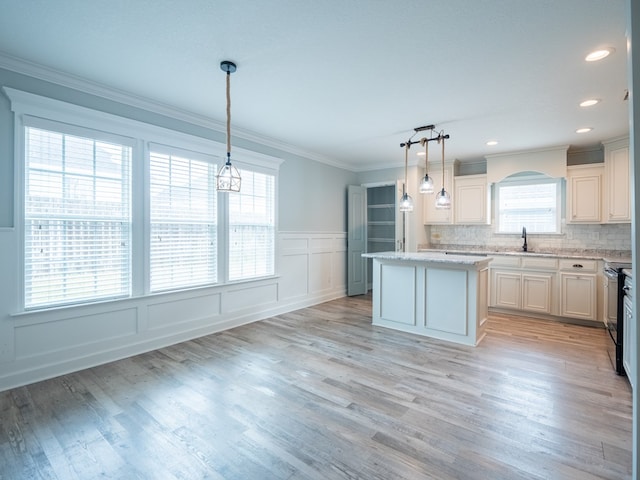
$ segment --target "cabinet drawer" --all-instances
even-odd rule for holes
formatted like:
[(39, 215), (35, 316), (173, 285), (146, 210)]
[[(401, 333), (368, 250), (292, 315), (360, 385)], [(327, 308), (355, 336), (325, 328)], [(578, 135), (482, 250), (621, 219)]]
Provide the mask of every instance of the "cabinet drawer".
[(555, 258), (528, 257), (527, 257), (526, 256), (522, 258), (522, 267), (529, 269), (536, 269), (553, 270), (555, 271), (558, 267), (558, 260)]
[(502, 266), (518, 268), (520, 267), (520, 256), (492, 256), (493, 260), (489, 264), (490, 267)]
[(568, 259), (560, 259), (559, 264), (560, 270), (567, 271), (576, 272), (574, 273), (583, 272), (598, 272), (598, 260)]

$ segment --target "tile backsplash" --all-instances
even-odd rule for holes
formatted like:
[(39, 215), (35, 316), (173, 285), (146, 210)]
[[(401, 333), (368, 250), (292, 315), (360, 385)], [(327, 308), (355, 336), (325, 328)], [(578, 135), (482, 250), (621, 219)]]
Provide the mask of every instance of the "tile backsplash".
[[(564, 224), (562, 228), (562, 234), (548, 235), (527, 233), (527, 243), (530, 251), (544, 251), (555, 252), (560, 251), (582, 253), (618, 252), (622, 255), (630, 254), (631, 246), (631, 224), (604, 224), (600, 225), (588, 224)], [(493, 226), (451, 225), (433, 225), (426, 228), (430, 245), (419, 246), (426, 248), (451, 248), (490, 250), (517, 250), (521, 249), (523, 242), (520, 234), (495, 234)]]

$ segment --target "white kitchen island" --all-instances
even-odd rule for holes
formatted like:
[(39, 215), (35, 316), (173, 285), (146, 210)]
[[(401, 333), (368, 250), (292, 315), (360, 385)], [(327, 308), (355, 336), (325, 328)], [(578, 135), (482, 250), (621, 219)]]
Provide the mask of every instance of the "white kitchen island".
[(414, 333), (462, 344), (476, 346), (485, 335), (485, 325), (488, 315), (488, 267), (491, 257), (475, 255), (460, 255), (435, 252), (381, 252), (361, 255), (373, 259), (373, 325)]

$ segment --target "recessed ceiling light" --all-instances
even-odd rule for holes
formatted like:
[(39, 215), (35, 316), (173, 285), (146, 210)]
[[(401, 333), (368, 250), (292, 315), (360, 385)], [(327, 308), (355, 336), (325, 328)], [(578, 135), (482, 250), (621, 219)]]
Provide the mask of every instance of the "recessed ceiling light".
[(486, 145), (489, 146), (494, 146), (498, 144), (498, 141), (494, 140), (490, 140), (486, 142)]
[(589, 99), (579, 103), (580, 107), (589, 107), (595, 105), (601, 101), (598, 99)]
[(591, 127), (583, 127), (585, 128), (580, 128), (576, 130), (576, 133), (580, 134), (582, 133), (586, 133), (591, 131), (594, 129)]
[(600, 60), (608, 56), (615, 51), (614, 50), (613, 48), (605, 48), (603, 49), (596, 50), (588, 54), (585, 58), (585, 60), (589, 62), (596, 61)]

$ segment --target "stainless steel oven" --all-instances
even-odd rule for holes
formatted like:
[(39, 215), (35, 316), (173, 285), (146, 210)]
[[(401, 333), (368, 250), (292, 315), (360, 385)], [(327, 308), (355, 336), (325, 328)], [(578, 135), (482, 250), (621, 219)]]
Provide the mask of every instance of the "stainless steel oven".
[(631, 266), (630, 262), (617, 262), (605, 261), (604, 268), (604, 294), (605, 302), (604, 321), (609, 334), (610, 340), (608, 347), (608, 354), (615, 372), (620, 375), (624, 375), (625, 371), (623, 365), (623, 341), (624, 337), (623, 324), (624, 307), (623, 303), (624, 293), (624, 282), (625, 276), (622, 270)]

